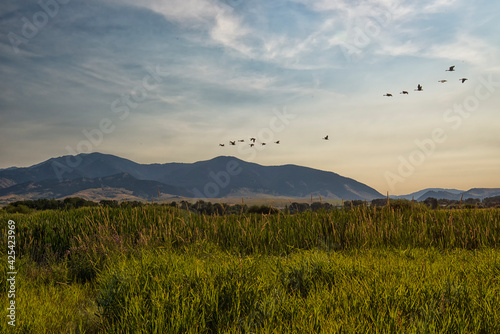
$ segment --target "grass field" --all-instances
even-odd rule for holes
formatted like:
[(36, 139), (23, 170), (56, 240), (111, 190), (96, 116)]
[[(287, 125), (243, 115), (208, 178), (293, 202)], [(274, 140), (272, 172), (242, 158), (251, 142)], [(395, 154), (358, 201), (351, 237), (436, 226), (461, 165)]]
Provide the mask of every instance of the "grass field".
[(430, 210), (418, 204), (412, 210), (358, 208), (293, 214), (237, 214), (221, 216), (201, 215), (169, 206), (149, 206), (133, 208), (84, 208), (66, 211), (45, 211), (26, 214), (8, 214), (0, 211), (1, 222), (2, 283), (7, 286), (7, 250), (8, 220), (16, 221), (16, 327), (9, 326), (7, 288), (0, 293), (1, 311), (0, 332), (37, 333), (500, 333), (500, 209)]

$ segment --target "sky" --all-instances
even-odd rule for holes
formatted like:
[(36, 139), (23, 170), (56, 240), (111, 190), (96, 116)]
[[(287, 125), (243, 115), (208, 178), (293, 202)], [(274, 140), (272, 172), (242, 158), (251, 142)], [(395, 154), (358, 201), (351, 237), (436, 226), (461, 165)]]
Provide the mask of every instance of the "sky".
[[(402, 195), (430, 187), (451, 188), (465, 190), (476, 187), (500, 187), (500, 2), (491, 0), (468, 1), (464, 0), (410, 1), (384, 0), (255, 0), (86, 0), (59, 0), (23, 1), (5, 0), (0, 6), (0, 168), (29, 166), (62, 155), (96, 152), (112, 154), (141, 163), (195, 162), (225, 155), (264, 165), (294, 164), (334, 172), (366, 184), (385, 194)], [(257, 138), (254, 147), (249, 146), (251, 137)], [(420, 83), (423, 91), (415, 91)]]

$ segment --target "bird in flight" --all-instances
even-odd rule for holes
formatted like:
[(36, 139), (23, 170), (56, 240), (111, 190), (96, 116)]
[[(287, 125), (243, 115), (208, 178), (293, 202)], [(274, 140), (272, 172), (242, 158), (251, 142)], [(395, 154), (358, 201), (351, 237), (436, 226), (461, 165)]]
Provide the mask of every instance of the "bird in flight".
[(450, 66), (449, 69), (445, 70), (448, 71), (456, 71), (454, 70), (455, 66)]
[(466, 78), (460, 78), (462, 79), (458, 79), (463, 83), (467, 80), (469, 79)]
[(403, 91), (401, 92), (399, 93), (401, 94), (409, 94), (408, 91)]
[(219, 146), (224, 147), (226, 145), (222, 144), (219, 144)]
[(325, 140), (329, 140), (328, 136), (329, 137), (330, 136), (326, 135), (323, 139)]
[(280, 141), (278, 140), (279, 141), (275, 141), (276, 144), (280, 144)]
[(438, 82), (444, 83), (448, 81), (446, 80), (439, 80)]
[(415, 88), (415, 91), (423, 91), (423, 89), (421, 85), (419, 83), (416, 90)]
[(382, 96), (392, 97), (393, 95), (389, 93), (387, 93), (384, 95)]
[(261, 143), (262, 146), (266, 145), (265, 141), (264, 143)]
[(230, 145), (235, 145), (235, 141), (229, 141), (230, 143)]
[(252, 142), (250, 145), (249, 143), (250, 147), (251, 147), (255, 146), (254, 145)]
[(255, 138), (254, 138), (250, 138), (250, 142), (251, 140), (254, 144), (256, 140)]
[(244, 139), (240, 139), (242, 140), (238, 140), (238, 142), (244, 142)]

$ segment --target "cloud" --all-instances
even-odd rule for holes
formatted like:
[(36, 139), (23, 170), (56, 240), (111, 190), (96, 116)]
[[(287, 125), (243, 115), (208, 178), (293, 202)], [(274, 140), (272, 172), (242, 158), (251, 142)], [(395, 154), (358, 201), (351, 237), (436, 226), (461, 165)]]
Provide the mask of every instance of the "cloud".
[(472, 36), (464, 32), (460, 32), (456, 37), (454, 41), (446, 42), (439, 45), (433, 45), (424, 52), (424, 55), (428, 57), (455, 60), (461, 60), (477, 65), (491, 60), (491, 56), (495, 50), (489, 46), (490, 45), (476, 36)]
[(203, 30), (208, 31), (212, 42), (245, 55), (251, 54), (251, 48), (242, 40), (249, 32), (235, 13), (232, 7), (220, 2), (201, 0), (173, 0), (169, 1), (151, 0), (147, 0), (139, 2), (130, 0), (124, 1), (112, 1), (115, 3), (126, 4), (148, 9), (163, 16), (167, 20), (176, 24), (186, 30), (191, 31), (195, 30), (198, 31)]
[(434, 0), (436, 1), (432, 1), (429, 3), (425, 3), (423, 7), (422, 8), (422, 12), (425, 13), (436, 13), (440, 12), (445, 11), (455, 6), (459, 1), (457, 0)]

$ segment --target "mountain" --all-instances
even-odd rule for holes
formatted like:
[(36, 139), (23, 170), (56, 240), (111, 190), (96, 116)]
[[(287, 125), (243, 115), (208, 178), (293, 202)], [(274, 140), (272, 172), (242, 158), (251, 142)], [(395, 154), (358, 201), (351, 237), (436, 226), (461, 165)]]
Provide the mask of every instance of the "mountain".
[(463, 193), (464, 197), (463, 196), (464, 199), (469, 198), (477, 198), (481, 199), (481, 200), (485, 198), (490, 197), (500, 196), (500, 188), (473, 188)]
[(422, 201), (430, 197), (438, 199), (457, 200), (472, 198), (477, 198), (481, 200), (488, 197), (500, 196), (500, 188), (473, 188), (467, 191), (456, 192), (441, 190), (433, 190), (427, 191), (417, 198), (414, 198), (418, 201)]
[(415, 199), (418, 201), (422, 201), (430, 197), (438, 199), (456, 200), (460, 200), (461, 196), (461, 193), (454, 193), (446, 191), (440, 190), (436, 191), (432, 190), (424, 193), (419, 197)]
[(443, 193), (443, 195), (448, 196), (460, 194), (464, 192), (463, 190), (452, 189), (436, 188), (427, 188), (416, 192), (405, 195), (395, 196), (389, 196), (392, 198), (396, 198), (412, 200), (413, 199), (418, 200), (418, 199), (424, 196), (426, 197), (422, 199), (426, 199), (428, 197), (433, 197), (435, 196), (427, 196), (424, 195), (429, 192), (439, 193)]
[(464, 200), (470, 198), (478, 198), (482, 200), (488, 197), (500, 196), (500, 188), (473, 188), (467, 191), (454, 189), (436, 188), (427, 188), (410, 194), (397, 196), (390, 196), (390, 198), (395, 198), (422, 201), (430, 197), (438, 199), (459, 200), (463, 197)]
[[(82, 178), (93, 178), (104, 177), (122, 173), (126, 173), (138, 179), (150, 179), (147, 177), (141, 178), (146, 171), (144, 165), (138, 164), (129, 160), (110, 155), (98, 153), (92, 153), (90, 154), (82, 154), (75, 156), (66, 156), (54, 158), (48, 160), (30, 167), (20, 168), (11, 168), (7, 170), (0, 171), (0, 179), (9, 179), (17, 184), (30, 181), (36, 182), (40, 181), (56, 179), (60, 181), (70, 180)], [(154, 172), (154, 168), (149, 168), (150, 172)]]
[(131, 197), (146, 198), (156, 197), (159, 192), (163, 194), (176, 194), (182, 196), (192, 196), (192, 193), (184, 189), (163, 184), (157, 181), (139, 180), (126, 173), (120, 173), (111, 176), (94, 178), (85, 178), (66, 180), (59, 182), (51, 179), (40, 181), (30, 181), (12, 186), (8, 188), (0, 189), (0, 197), (10, 195), (24, 196), (30, 199), (41, 198), (61, 198), (71, 196), (76, 193), (91, 189), (114, 189), (125, 193), (129, 193)]
[(241, 197), (276, 196), (291, 197), (307, 197), (312, 194), (334, 199), (358, 200), (370, 200), (384, 196), (368, 186), (349, 178), (330, 172), (295, 165), (265, 166), (240, 160), (234, 157), (222, 156), (210, 160), (191, 163), (141, 164), (116, 156), (98, 153), (53, 158), (30, 167), (0, 169), (0, 198), (6, 199), (11, 198), (60, 198), (84, 192), (88, 194), (97, 192), (103, 197), (103, 189), (108, 189), (107, 193), (119, 193), (147, 199), (159, 194), (170, 197), (174, 196), (204, 198)]

